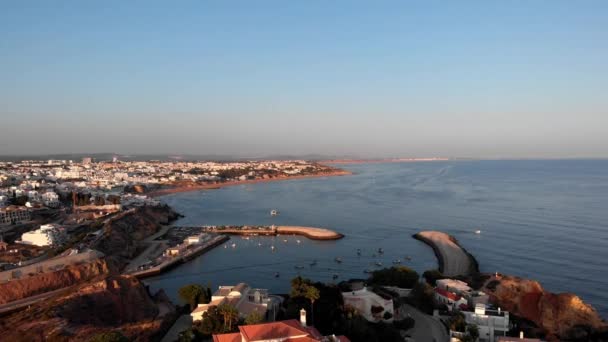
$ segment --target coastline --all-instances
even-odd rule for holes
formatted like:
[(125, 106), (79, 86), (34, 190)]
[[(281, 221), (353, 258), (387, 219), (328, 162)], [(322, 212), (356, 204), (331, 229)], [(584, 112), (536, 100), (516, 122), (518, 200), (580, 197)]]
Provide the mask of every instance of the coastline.
[(263, 183), (279, 181), (283, 181), (297, 179), (319, 178), (326, 177), (343, 176), (352, 175), (352, 172), (345, 170), (337, 170), (330, 172), (326, 172), (308, 175), (284, 176), (280, 176), (272, 178), (257, 179), (241, 181), (233, 181), (213, 183), (201, 184), (185, 186), (178, 186), (155, 190), (146, 194), (150, 197), (158, 197), (175, 193), (195, 191), (202, 190), (219, 189), (224, 187), (251, 184)]
[(445, 233), (436, 231), (424, 231), (414, 234), (412, 237), (428, 245), (432, 248), (435, 255), (438, 261), (438, 268), (441, 273), (446, 276), (467, 276), (472, 274), (479, 273), (479, 266), (477, 261), (474, 256), (465, 250), (454, 237)]

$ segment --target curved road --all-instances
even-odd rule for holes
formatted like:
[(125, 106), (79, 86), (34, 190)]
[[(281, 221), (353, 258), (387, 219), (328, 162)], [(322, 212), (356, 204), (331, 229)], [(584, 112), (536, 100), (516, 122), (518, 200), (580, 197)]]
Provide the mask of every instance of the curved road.
[(398, 318), (403, 319), (409, 315), (411, 317), (415, 320), (415, 324), (413, 328), (407, 331), (407, 334), (410, 335), (415, 342), (449, 342), (450, 340), (446, 328), (440, 321), (429, 315), (425, 314), (417, 309), (407, 304), (404, 304), (399, 307), (399, 313)]

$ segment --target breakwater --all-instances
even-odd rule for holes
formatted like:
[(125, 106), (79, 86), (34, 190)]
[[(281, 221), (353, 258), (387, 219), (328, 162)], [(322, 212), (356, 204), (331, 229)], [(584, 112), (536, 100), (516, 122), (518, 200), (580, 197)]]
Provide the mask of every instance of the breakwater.
[(236, 235), (251, 236), (263, 235), (264, 236), (291, 235), (298, 235), (306, 237), (313, 240), (337, 240), (343, 238), (344, 235), (329, 229), (313, 227), (293, 226), (202, 226), (200, 228), (202, 232), (211, 233)]
[(423, 231), (413, 235), (414, 238), (419, 240), (430, 246), (433, 250), (438, 260), (439, 270), (443, 275), (451, 277), (454, 276), (465, 276), (477, 273), (479, 272), (479, 267), (475, 258), (462, 247), (454, 237), (445, 233), (437, 231)]

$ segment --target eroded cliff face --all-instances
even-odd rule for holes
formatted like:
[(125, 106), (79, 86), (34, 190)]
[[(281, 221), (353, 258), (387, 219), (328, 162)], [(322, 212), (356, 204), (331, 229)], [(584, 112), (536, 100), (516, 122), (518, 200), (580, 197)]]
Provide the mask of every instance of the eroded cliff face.
[(608, 325), (600, 317), (593, 307), (585, 303), (576, 295), (569, 293), (555, 294), (544, 290), (538, 282), (516, 277), (498, 275), (498, 277), (492, 277), (487, 281), (482, 290), (490, 295), (493, 303), (510, 312), (533, 322), (547, 333), (547, 339), (551, 341), (567, 340), (586, 341), (596, 340), (601, 342), (604, 337), (608, 338)]
[(146, 206), (123, 213), (106, 223), (103, 228), (103, 237), (92, 247), (102, 252), (109, 258), (118, 262), (121, 267), (134, 257), (139, 253), (140, 241), (160, 230), (162, 226), (176, 219), (179, 215), (167, 206), (152, 207)]
[(53, 272), (38, 274), (0, 284), (0, 304), (4, 304), (10, 302), (46, 292), (69, 287), (87, 281), (95, 279), (100, 279), (117, 271), (116, 265), (103, 259), (99, 259), (89, 263), (69, 266), (64, 269)]
[(153, 297), (149, 296), (146, 289), (140, 281), (130, 276), (110, 276), (102, 280), (85, 284), (71, 292), (37, 304), (24, 311), (13, 314), (3, 319), (0, 328), (0, 332), (3, 340), (12, 341), (80, 340), (85, 341), (101, 331), (118, 330), (131, 339), (139, 341), (146, 341), (159, 339), (170, 325), (175, 317), (175, 308), (164, 294), (160, 293)]

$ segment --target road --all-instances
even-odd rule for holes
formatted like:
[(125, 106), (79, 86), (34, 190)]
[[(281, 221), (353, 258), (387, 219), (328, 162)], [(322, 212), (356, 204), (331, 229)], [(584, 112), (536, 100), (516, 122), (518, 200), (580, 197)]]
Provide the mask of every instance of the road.
[(399, 314), (395, 319), (403, 319), (409, 315), (411, 317), (415, 320), (415, 326), (411, 329), (407, 331), (407, 334), (411, 336), (416, 342), (448, 342), (450, 339), (445, 326), (437, 319), (432, 316), (423, 313), (417, 309), (407, 304), (404, 304), (399, 307)]
[(160, 342), (172, 342), (177, 341), (180, 333), (192, 327), (192, 317), (189, 315), (183, 315), (178, 318), (174, 324)]

